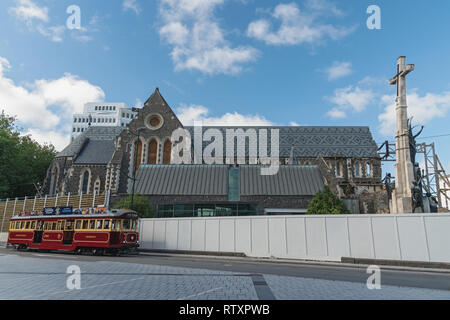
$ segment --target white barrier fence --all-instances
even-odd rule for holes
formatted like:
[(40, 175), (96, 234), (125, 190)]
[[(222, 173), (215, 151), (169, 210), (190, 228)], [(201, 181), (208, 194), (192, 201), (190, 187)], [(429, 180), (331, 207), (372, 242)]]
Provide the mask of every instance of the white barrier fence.
[(278, 216), (234, 217), (147, 219), (141, 219), (140, 230), (141, 248), (150, 249), (243, 253), (247, 256), (338, 261), (343, 257), (385, 259), (411, 261), (450, 262), (450, 214), (412, 214), (380, 215)]

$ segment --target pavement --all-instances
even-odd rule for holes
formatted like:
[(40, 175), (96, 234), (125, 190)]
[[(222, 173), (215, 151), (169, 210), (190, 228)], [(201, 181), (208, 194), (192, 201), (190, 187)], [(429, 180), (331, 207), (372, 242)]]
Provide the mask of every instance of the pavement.
[[(112, 257), (82, 256), (72, 254), (52, 253), (20, 252), (10, 249), (0, 249), (0, 299), (5, 300), (179, 300), (326, 300), (342, 299), (346, 300), (425, 299), (450, 299), (450, 274), (446, 272), (404, 269), (381, 269), (380, 289), (369, 289), (366, 284), (369, 275), (364, 265), (353, 266), (329, 264), (258, 261), (253, 259), (222, 257), (200, 257), (184, 255), (142, 254), (135, 256)], [(81, 270), (79, 276), (72, 273), (71, 268)], [(79, 289), (74, 284), (80, 284)]]

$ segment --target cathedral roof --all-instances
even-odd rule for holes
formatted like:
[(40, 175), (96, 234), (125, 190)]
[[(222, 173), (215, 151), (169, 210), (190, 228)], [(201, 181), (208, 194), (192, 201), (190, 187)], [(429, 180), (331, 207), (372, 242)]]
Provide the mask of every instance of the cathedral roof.
[[(226, 165), (140, 165), (136, 175), (136, 193), (150, 195), (200, 195), (204, 196), (219, 195), (223, 196), (228, 194), (229, 174), (230, 166)], [(261, 175), (261, 165), (241, 165), (235, 168), (239, 171), (238, 176), (239, 193), (241, 196), (268, 195), (314, 196), (324, 185), (323, 176), (317, 166), (304, 166), (300, 165), (280, 166), (277, 174), (269, 176)]]
[(114, 140), (89, 140), (89, 141), (74, 160), (74, 164), (106, 164), (110, 161), (115, 149)]
[[(369, 127), (355, 126), (262, 126), (258, 127), (247, 127), (241, 128), (245, 131), (249, 129), (255, 129), (257, 135), (259, 129), (267, 129), (267, 138), (268, 152), (270, 155), (271, 137), (271, 129), (279, 129), (279, 156), (283, 158), (288, 158), (292, 156), (295, 158), (315, 158), (320, 155), (324, 157), (348, 157), (365, 158), (378, 157), (377, 151), (378, 147), (372, 136)], [(224, 140), (224, 147), (223, 154), (226, 154), (225, 146), (226, 132), (227, 129), (239, 129), (239, 127), (213, 127), (203, 126), (203, 132), (211, 128), (218, 129), (222, 132)], [(248, 141), (246, 144), (246, 156), (252, 148), (257, 148), (257, 146), (248, 146)], [(186, 127), (193, 139), (194, 127)], [(203, 141), (203, 148), (211, 142)]]
[[(57, 157), (73, 157), (75, 158), (74, 162), (83, 161), (80, 163), (88, 163), (84, 161), (90, 161), (89, 163), (107, 163), (110, 159), (114, 150), (114, 138), (121, 133), (125, 129), (122, 127), (108, 127), (92, 126), (76, 138), (63, 150), (57, 154)], [(105, 160), (106, 157), (110, 157), (106, 161)]]
[[(257, 134), (259, 129), (267, 129), (268, 154), (271, 150), (271, 129), (279, 129), (279, 157), (284, 158), (315, 158), (320, 155), (326, 157), (372, 158), (377, 156), (378, 147), (373, 138), (369, 127), (357, 126), (269, 126), (242, 127), (244, 132), (239, 134), (244, 136), (247, 129), (255, 129)], [(74, 157), (74, 163), (107, 163), (111, 158), (114, 151), (114, 138), (120, 134), (124, 129), (123, 127), (103, 127), (91, 126), (67, 146), (57, 157)], [(166, 112), (165, 117), (171, 118), (165, 125), (169, 125), (167, 134), (170, 135), (170, 130), (182, 125), (157, 88), (145, 103), (139, 113)], [(217, 129), (222, 132), (224, 140), (224, 147), (223, 154), (226, 155), (226, 129), (241, 129), (237, 127), (213, 127), (203, 126), (203, 132), (211, 128)], [(141, 125), (143, 113), (130, 123), (129, 127)], [(249, 146), (246, 141), (246, 156), (252, 151), (257, 151), (257, 144)], [(191, 134), (193, 139), (194, 127), (185, 127)], [(211, 142), (203, 141), (204, 148)]]
[(169, 105), (161, 94), (159, 90), (159, 88), (156, 88), (152, 95), (150, 96), (144, 104), (144, 105), (157, 104), (161, 104), (169, 106)]

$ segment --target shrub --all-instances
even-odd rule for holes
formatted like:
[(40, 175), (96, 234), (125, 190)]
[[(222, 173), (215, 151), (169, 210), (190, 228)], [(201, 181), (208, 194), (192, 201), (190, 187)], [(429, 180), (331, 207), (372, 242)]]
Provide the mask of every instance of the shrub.
[(350, 213), (343, 201), (334, 195), (328, 186), (325, 186), (325, 188), (316, 193), (316, 194), (309, 204), (307, 210), (307, 214), (348, 214)]
[[(137, 212), (140, 218), (153, 218), (156, 216), (155, 212), (146, 197), (136, 194), (134, 196), (133, 206), (133, 210)], [(124, 198), (123, 198), (113, 206), (114, 209), (131, 209), (131, 200), (132, 196), (130, 195)]]

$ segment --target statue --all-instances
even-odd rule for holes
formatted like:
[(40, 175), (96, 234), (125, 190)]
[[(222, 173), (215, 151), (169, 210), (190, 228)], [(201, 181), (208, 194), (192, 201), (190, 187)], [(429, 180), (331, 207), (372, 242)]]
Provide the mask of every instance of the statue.
[(419, 164), (415, 161), (417, 152), (416, 138), (422, 133), (424, 127), (422, 126), (418, 133), (415, 135), (413, 135), (413, 128), (411, 124), (412, 120), (411, 118), (408, 122), (409, 138), (411, 163), (412, 162), (414, 166), (414, 176), (412, 192), (412, 210), (414, 213), (416, 208), (421, 208), (422, 212), (425, 212), (424, 207), (424, 202), (422, 180), (422, 176)]
[(410, 149), (410, 153), (411, 161), (414, 165), (416, 162), (415, 160), (417, 151), (416, 139), (422, 132), (424, 128), (424, 126), (421, 126), (421, 128), (417, 134), (415, 135), (413, 135), (413, 128), (411, 124), (412, 122), (412, 118), (408, 120), (409, 139)]
[(423, 214), (425, 212), (424, 207), (423, 191), (421, 170), (418, 163), (415, 163), (414, 165), (416, 169), (415, 174), (415, 181), (413, 182), (414, 186), (412, 192), (413, 207), (413, 211), (414, 213), (416, 208), (421, 208)]

